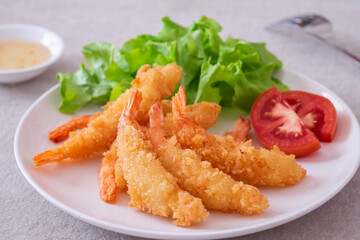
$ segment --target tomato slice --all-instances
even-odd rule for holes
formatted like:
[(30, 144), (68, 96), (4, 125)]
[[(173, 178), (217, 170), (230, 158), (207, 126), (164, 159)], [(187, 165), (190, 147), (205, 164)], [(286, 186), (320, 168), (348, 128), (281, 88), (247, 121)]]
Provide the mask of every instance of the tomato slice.
[(320, 141), (325, 142), (331, 142), (333, 138), (335, 131), (337, 123), (337, 114), (335, 108), (330, 100), (321, 96), (301, 91), (287, 91), (280, 94), (289, 104), (302, 120), (305, 125), (313, 132)]
[(283, 151), (288, 154), (294, 154), (298, 157), (304, 157), (320, 149), (320, 143), (312, 131), (309, 130), (304, 124), (300, 118), (286, 101), (282, 97), (280, 93), (276, 87), (272, 87), (260, 95), (253, 104), (250, 113), (251, 123), (256, 134), (260, 142), (265, 148), (272, 149), (274, 145), (278, 146)]

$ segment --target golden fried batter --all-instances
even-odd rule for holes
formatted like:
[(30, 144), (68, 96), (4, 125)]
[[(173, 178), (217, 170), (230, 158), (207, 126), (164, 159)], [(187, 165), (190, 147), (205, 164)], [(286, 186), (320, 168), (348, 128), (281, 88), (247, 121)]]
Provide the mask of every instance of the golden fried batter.
[(201, 161), (200, 157), (193, 151), (189, 149), (182, 149), (174, 136), (167, 140), (165, 136), (164, 120), (160, 105), (160, 103), (153, 105), (150, 111), (150, 120), (149, 137), (161, 162), (165, 169), (179, 179), (178, 183), (181, 188), (189, 192), (195, 196), (201, 198), (206, 208), (210, 210), (218, 210), (224, 212), (229, 212), (236, 211), (245, 215), (251, 215), (259, 213), (265, 210), (268, 206), (268, 201), (260, 192), (257, 188), (245, 184), (241, 182), (237, 182), (232, 178), (218, 169), (212, 167), (210, 163), (206, 161)]
[[(206, 129), (212, 127), (216, 122), (221, 108), (218, 104), (205, 102), (193, 104), (187, 106), (187, 112), (190, 119), (200, 126)], [(122, 158), (112, 160), (115, 162), (116, 160), (115, 171), (111, 174), (115, 175), (115, 180), (118, 185), (122, 186), (125, 181), (122, 169)], [(167, 136), (172, 136), (174, 132), (174, 127), (172, 113), (168, 112), (165, 117), (165, 125), (164, 125)], [(166, 107), (167, 111), (172, 111), (171, 101), (167, 100), (162, 100), (161, 105)], [(117, 154), (111, 153), (113, 154), (107, 154), (116, 158)], [(144, 128), (144, 132), (148, 130)], [(107, 185), (102, 185), (105, 187)], [(104, 189), (100, 191), (105, 191)], [(109, 150), (112, 151), (112, 149)]]
[(215, 167), (232, 176), (235, 180), (242, 181), (248, 184), (262, 186), (282, 186), (293, 185), (299, 182), (306, 175), (306, 171), (298, 164), (297, 164), (293, 155), (287, 155), (275, 147), (273, 150), (257, 149), (250, 145), (251, 142), (243, 143), (236, 143), (232, 136), (218, 136), (209, 134), (202, 128), (194, 124), (185, 114), (186, 108), (185, 109), (186, 101), (184, 88), (180, 88), (179, 93), (174, 97), (180, 99), (173, 102), (173, 107), (181, 110), (173, 113), (176, 130), (176, 134), (178, 141), (183, 148), (189, 148), (195, 151), (202, 159), (210, 162)]
[(101, 153), (107, 150), (116, 137), (116, 132), (117, 125), (121, 112), (131, 93), (138, 89), (143, 93), (143, 99), (137, 119), (141, 123), (146, 123), (148, 120), (148, 111), (152, 104), (170, 95), (173, 91), (176, 85), (180, 80), (182, 76), (181, 69), (176, 63), (172, 63), (165, 66), (159, 66), (152, 68), (148, 65), (142, 66), (138, 71), (136, 79), (132, 83), (133, 87), (120, 95), (118, 99), (105, 109), (103, 113), (90, 121), (87, 127), (77, 132), (71, 132), (68, 140), (61, 145), (55, 148), (36, 155), (33, 159), (35, 167), (56, 161), (61, 161), (65, 159), (83, 159), (94, 153)]
[(123, 113), (119, 122), (119, 127), (117, 139), (118, 154), (123, 160), (123, 168), (125, 179), (126, 179), (131, 200), (129, 206), (138, 208), (143, 211), (149, 212), (155, 215), (166, 216), (171, 216), (174, 220), (174, 224), (182, 226), (188, 226), (194, 223), (203, 221), (207, 218), (209, 214), (203, 205), (201, 199), (194, 197), (187, 192), (180, 189), (177, 183), (177, 179), (167, 171), (165, 169), (157, 158), (153, 151), (151, 143), (146, 138), (135, 120), (138, 105), (141, 100), (141, 96), (140, 92), (135, 92), (131, 100)]
[[(197, 103), (186, 106), (186, 116), (197, 125), (201, 126), (202, 128), (207, 129), (215, 125), (217, 121), (221, 108), (219, 104), (207, 102), (200, 102), (202, 103)], [(173, 117), (172, 112), (169, 112), (165, 114), (164, 122), (165, 120), (165, 128), (168, 135), (169, 136), (173, 135), (175, 128), (173, 122)], [(168, 110), (170, 109), (167, 106)], [(164, 105), (163, 103), (162, 106)], [(172, 109), (171, 107), (170, 110)]]

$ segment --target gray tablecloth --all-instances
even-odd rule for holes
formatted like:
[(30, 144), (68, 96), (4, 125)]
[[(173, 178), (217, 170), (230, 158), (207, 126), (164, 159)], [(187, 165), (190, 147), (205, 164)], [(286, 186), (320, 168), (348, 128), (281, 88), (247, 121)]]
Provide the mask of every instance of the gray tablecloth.
[[(326, 86), (340, 96), (360, 119), (360, 67), (352, 64), (336, 52), (319, 42), (299, 36), (291, 38), (266, 32), (264, 26), (285, 17), (302, 13), (315, 12), (325, 15), (333, 21), (334, 27), (333, 38), (360, 54), (360, 2), (355, 0), (351, 1), (314, 1), (310, 0), (296, 1), (281, 0), (277, 1), (198, 1), (194, 0), (184, 1), (122, 1), (108, 0), (98, 1), (90, 0), (72, 1), (68, 0), (54, 1), (39, 0), (35, 1), (26, 1), (0, 0), (0, 23), (26, 23), (39, 25), (55, 30), (65, 40), (65, 51), (61, 59), (46, 72), (32, 81), (14, 85), (0, 85), (0, 141), (0, 239), (139, 239), (105, 230), (80, 221), (57, 208), (42, 197), (29, 185), (17, 167), (13, 151), (14, 134), (21, 117), (31, 104), (43, 93), (58, 82), (55, 76), (57, 72), (67, 72), (76, 70), (79, 64), (83, 59), (80, 52), (82, 46), (93, 41), (107, 41), (120, 46), (124, 41), (141, 33), (157, 34), (161, 27), (161, 18), (167, 15), (184, 26), (204, 14), (218, 20), (223, 28), (221, 35), (225, 37), (229, 35), (254, 41), (266, 41), (270, 50), (284, 61), (284, 67), (311, 77)], [(314, 211), (294, 221), (272, 229), (242, 237), (244, 239), (358, 239), (360, 235), (360, 192), (359, 188), (360, 172), (358, 171), (346, 187), (332, 199)]]

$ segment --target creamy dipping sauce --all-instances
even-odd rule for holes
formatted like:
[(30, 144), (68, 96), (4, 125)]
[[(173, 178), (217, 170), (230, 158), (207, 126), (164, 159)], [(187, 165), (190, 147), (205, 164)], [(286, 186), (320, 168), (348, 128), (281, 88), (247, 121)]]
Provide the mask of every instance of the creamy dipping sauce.
[(50, 52), (48, 48), (39, 43), (27, 40), (13, 39), (8, 39), (6, 40), (0, 40), (0, 70), (9, 70), (22, 69), (34, 66), (44, 62), (50, 58)]

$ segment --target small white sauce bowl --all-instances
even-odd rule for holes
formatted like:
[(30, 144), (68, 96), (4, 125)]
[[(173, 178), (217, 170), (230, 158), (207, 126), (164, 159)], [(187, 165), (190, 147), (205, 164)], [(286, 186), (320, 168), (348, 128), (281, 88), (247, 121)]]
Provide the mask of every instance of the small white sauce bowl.
[(30, 67), (22, 69), (8, 70), (0, 70), (0, 83), (14, 83), (26, 81), (31, 79), (39, 75), (45, 71), (50, 65), (57, 61), (63, 52), (64, 46), (62, 39), (58, 35), (52, 31), (42, 27), (32, 25), (20, 24), (8, 24), (4, 25), (0, 25), (0, 40), (11, 39), (17, 39), (28, 40), (36, 42), (41, 44), (45, 46), (49, 49), (50, 53), (50, 58), (44, 62), (40, 64)]

